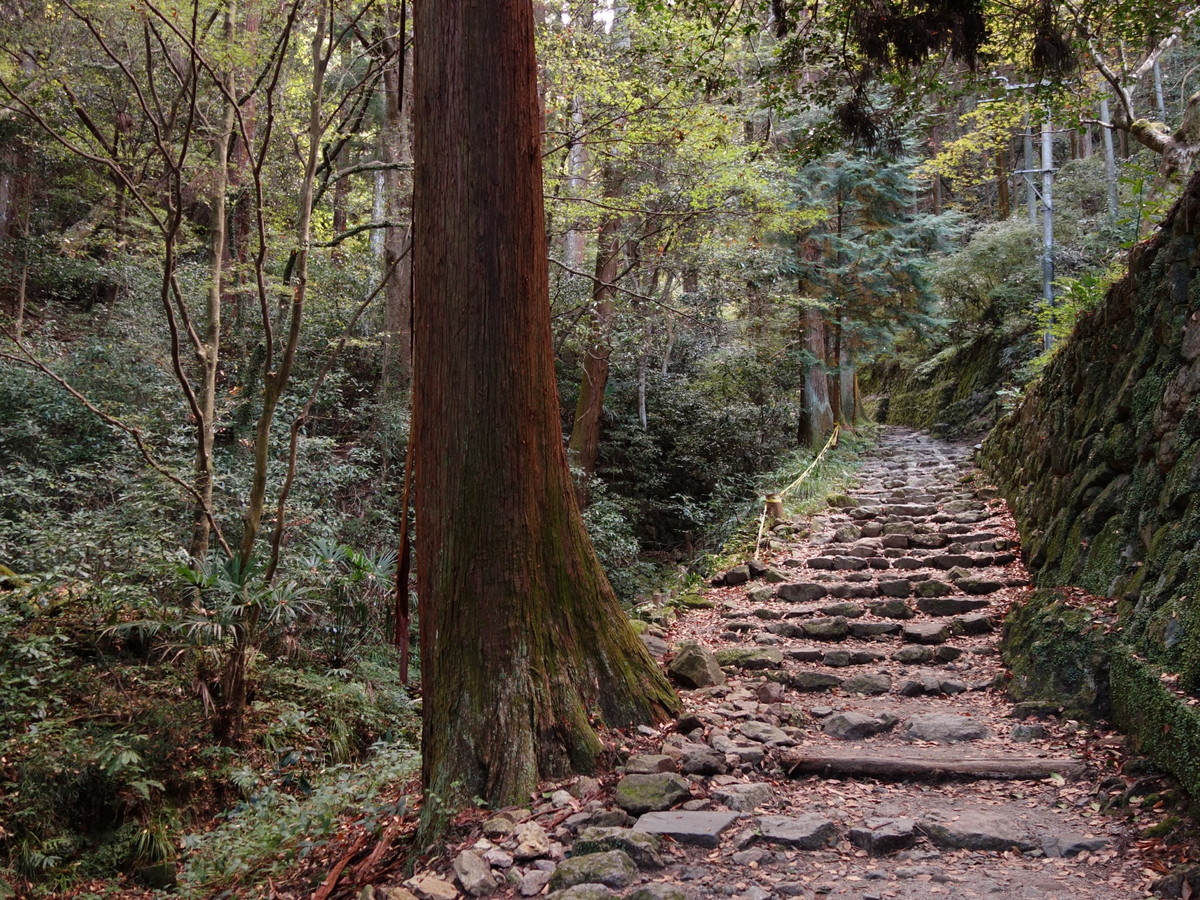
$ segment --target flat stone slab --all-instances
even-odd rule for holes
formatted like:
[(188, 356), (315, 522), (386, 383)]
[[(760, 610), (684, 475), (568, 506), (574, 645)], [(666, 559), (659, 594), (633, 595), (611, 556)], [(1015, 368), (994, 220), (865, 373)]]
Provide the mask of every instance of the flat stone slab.
[(822, 732), (838, 740), (859, 740), (888, 731), (898, 723), (899, 719), (889, 714), (874, 716), (852, 711), (848, 711), (829, 716), (822, 724)]
[(719, 650), (715, 655), (721, 666), (730, 666), (747, 670), (757, 670), (781, 667), (783, 660), (783, 655), (780, 650), (773, 648), (750, 649), (732, 648)]
[(1050, 833), (1042, 837), (1041, 847), (1046, 856), (1052, 858), (1072, 857), (1084, 852), (1092, 852), (1105, 849), (1111, 844), (1107, 838), (1091, 837), (1073, 833)]
[(819, 815), (809, 814), (797, 817), (777, 816), (762, 816), (759, 821), (759, 830), (761, 839), (766, 842), (795, 847), (800, 849), (815, 850), (830, 846), (837, 841), (838, 829), (833, 822)]
[(917, 600), (917, 606), (920, 611), (930, 616), (950, 616), (973, 612), (991, 606), (987, 599), (966, 597), (923, 597)]
[(907, 740), (920, 740), (944, 743), (955, 743), (980, 739), (988, 736), (990, 732), (983, 724), (972, 718), (948, 714), (930, 714), (915, 716), (910, 719), (900, 735)]
[(787, 684), (795, 691), (806, 692), (827, 690), (841, 686), (843, 679), (823, 673), (802, 671), (787, 675)]
[(742, 723), (737, 730), (748, 739), (760, 743), (786, 745), (790, 746), (796, 744), (795, 740), (780, 729), (766, 723), (752, 720)]
[(741, 816), (736, 813), (678, 811), (670, 812), (651, 812), (640, 816), (634, 827), (634, 831), (650, 834), (669, 836), (681, 843), (705, 847), (716, 847), (719, 843), (720, 835), (734, 824)]
[(844, 616), (833, 616), (835, 617), (813, 619), (802, 623), (801, 627), (810, 639), (839, 641), (845, 638), (849, 630), (847, 621)]
[(882, 673), (875, 674), (860, 674), (845, 680), (841, 686), (843, 691), (868, 695), (887, 694), (891, 689), (892, 684), (889, 675)]
[(904, 626), (903, 633), (903, 639), (908, 642), (925, 645), (940, 644), (949, 639), (951, 632), (947, 624), (936, 623), (915, 623)]
[(749, 812), (768, 803), (774, 795), (770, 784), (757, 783), (738, 783), (715, 789), (712, 795), (714, 800), (732, 809), (742, 812)]
[(928, 814), (919, 818), (918, 827), (936, 845), (944, 848), (999, 852), (1013, 850), (1024, 852), (1037, 849), (1038, 845), (1031, 837), (1026, 827), (1011, 815), (999, 810), (963, 810), (952, 813), (938, 812)]
[(904, 817), (900, 818), (875, 818), (867, 819), (863, 826), (850, 829), (848, 836), (852, 844), (866, 851), (872, 856), (881, 856), (901, 851), (910, 847), (915, 843), (917, 836), (917, 823), (915, 819)]
[(808, 582), (780, 584), (776, 590), (776, 595), (780, 601), (798, 603), (809, 603), (820, 599), (826, 596), (828, 592), (827, 588), (820, 584)]

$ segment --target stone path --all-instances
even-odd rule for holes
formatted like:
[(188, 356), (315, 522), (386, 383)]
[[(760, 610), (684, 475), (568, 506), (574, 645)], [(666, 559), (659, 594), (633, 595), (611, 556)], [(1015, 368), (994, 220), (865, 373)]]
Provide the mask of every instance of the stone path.
[[(457, 885), (473, 895), (550, 893), (559, 900), (635, 900), (815, 898), (1083, 898), (1113, 900), (1145, 896), (1154, 875), (1126, 823), (1098, 812), (1105, 790), (1125, 787), (1112, 766), (1123, 758), (1120, 736), (1058, 720), (1037, 707), (1016, 709), (1004, 694), (996, 631), (1010, 601), (1027, 583), (1011, 518), (991, 490), (980, 488), (966, 448), (893, 427), (866, 462), (846, 503), (811, 522), (776, 526), (766, 564), (735, 568), (706, 595), (712, 604), (643, 639), (666, 661), (685, 701), (686, 712), (674, 726), (633, 736), (618, 750), (625, 764), (601, 781), (582, 779), (531, 810), (502, 812), (484, 824), (484, 838), (463, 848), (456, 861)], [(420, 900), (450, 900), (411, 881)]]

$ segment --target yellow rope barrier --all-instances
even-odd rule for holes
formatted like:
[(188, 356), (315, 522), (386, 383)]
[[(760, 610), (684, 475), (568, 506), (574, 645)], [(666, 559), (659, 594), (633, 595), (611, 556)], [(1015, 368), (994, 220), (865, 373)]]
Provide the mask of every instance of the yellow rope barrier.
[[(798, 486), (807, 478), (831, 448), (836, 447), (840, 431), (841, 424), (837, 424), (826, 444), (809, 465), (794, 481), (776, 495), (779, 500)], [(762, 538), (770, 500), (764, 503), (755, 544), (754, 559), (758, 560), (760, 555)]]

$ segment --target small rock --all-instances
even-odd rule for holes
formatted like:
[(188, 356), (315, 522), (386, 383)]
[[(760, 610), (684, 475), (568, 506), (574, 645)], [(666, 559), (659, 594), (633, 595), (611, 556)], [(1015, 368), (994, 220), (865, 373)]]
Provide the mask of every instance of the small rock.
[(932, 648), (925, 646), (916, 645), (902, 647), (892, 655), (892, 659), (905, 664), (919, 664), (931, 662), (934, 658), (934, 654)]
[(864, 673), (845, 680), (842, 685), (842, 690), (848, 692), (869, 695), (875, 695), (887, 693), (891, 690), (891, 678), (885, 673), (869, 674)]
[(631, 756), (625, 763), (625, 774), (645, 774), (668, 773), (676, 770), (675, 761), (669, 756), (660, 754)]
[(933, 616), (949, 616), (967, 613), (989, 606), (990, 602), (984, 599), (962, 597), (928, 597), (917, 600), (917, 606), (921, 612)]
[(624, 900), (687, 900), (686, 893), (677, 885), (666, 883), (651, 883), (638, 887), (624, 896)]
[(725, 677), (715, 656), (706, 648), (694, 641), (686, 641), (681, 644), (677, 654), (668, 667), (668, 674), (681, 685), (695, 689), (725, 684)]
[(512, 834), (515, 826), (513, 822), (508, 816), (498, 815), (490, 818), (483, 823), (482, 829), (485, 836), (493, 838), (501, 838), (506, 837)]
[(921, 644), (942, 644), (950, 637), (950, 630), (945, 624), (937, 623), (916, 623), (904, 626), (903, 633), (903, 638), (906, 642)]
[(785, 690), (783, 686), (777, 682), (771, 681), (765, 681), (756, 688), (756, 699), (761, 703), (770, 704), (783, 702), (785, 698)]
[(1030, 724), (1020, 723), (1013, 726), (1011, 733), (1011, 737), (1014, 741), (1021, 742), (1028, 742), (1045, 739), (1047, 733), (1045, 728), (1042, 724), (1034, 723)]
[(452, 884), (426, 871), (403, 882), (419, 900), (456, 900), (459, 894)]
[(1082, 835), (1063, 833), (1047, 835), (1043, 837), (1041, 847), (1046, 856), (1053, 858), (1072, 857), (1084, 852), (1094, 852), (1107, 848), (1111, 842), (1105, 838), (1088, 838)]
[(964, 592), (973, 595), (982, 595), (994, 593), (1004, 588), (1004, 584), (996, 580), (984, 578), (967, 577), (958, 579), (957, 583), (957, 587)]
[(990, 633), (994, 627), (990, 618), (980, 613), (973, 613), (954, 618), (955, 630), (968, 635), (978, 635)]
[(915, 614), (911, 607), (902, 599), (894, 598), (874, 602), (869, 605), (870, 612), (874, 615), (883, 618), (899, 619), (904, 620), (913, 618)]
[(832, 845), (837, 840), (837, 829), (833, 822), (819, 815), (810, 814), (796, 817), (776, 816), (762, 816), (759, 821), (761, 839), (769, 843), (775, 843), (810, 850), (816, 850)]
[(915, 588), (917, 596), (921, 598), (933, 598), (946, 597), (953, 593), (953, 588), (950, 584), (934, 579), (930, 579), (918, 583)]
[(550, 842), (548, 834), (542, 826), (534, 822), (527, 822), (515, 827), (512, 834), (517, 843), (512, 855), (518, 860), (531, 860), (549, 855), (550, 850)]
[(898, 718), (889, 714), (873, 716), (851, 711), (831, 715), (822, 725), (822, 732), (838, 740), (861, 740), (876, 734), (883, 733), (895, 727), (898, 722)]
[(850, 624), (850, 633), (855, 637), (879, 640), (885, 636), (899, 634), (901, 630), (900, 624), (893, 622), (857, 622)]
[(728, 570), (725, 574), (723, 580), (724, 585), (735, 586), (743, 584), (749, 581), (751, 577), (750, 569), (748, 565), (739, 565)]
[(772, 791), (769, 785), (761, 783), (736, 783), (714, 790), (713, 795), (714, 800), (734, 810), (742, 812), (749, 812), (771, 801)]
[(585, 883), (572, 886), (549, 894), (547, 899), (560, 900), (615, 900), (619, 895), (603, 884), (593, 883)]
[(620, 849), (604, 852), (572, 857), (559, 864), (550, 880), (551, 890), (560, 890), (582, 884), (599, 884), (616, 889), (627, 887), (637, 876), (639, 870), (629, 855)]
[(989, 736), (989, 731), (985, 726), (977, 721), (968, 717), (946, 714), (930, 714), (912, 717), (906, 725), (901, 735), (905, 740), (921, 740), (948, 743), (952, 743), (979, 739)]
[(842, 679), (824, 673), (802, 671), (794, 673), (788, 673), (787, 678), (788, 685), (796, 691), (805, 692), (828, 690), (841, 685)]
[(783, 660), (783, 655), (781, 651), (775, 648), (750, 649), (746, 648), (727, 648), (716, 652), (716, 660), (722, 666), (729, 666), (747, 670), (759, 670), (781, 667)]
[(909, 818), (872, 818), (865, 821), (864, 826), (850, 829), (848, 836), (852, 844), (866, 850), (871, 856), (879, 856), (897, 852), (912, 846), (916, 840), (916, 820)]
[(826, 587), (820, 584), (809, 582), (779, 584), (775, 595), (782, 601), (792, 603), (808, 603), (825, 597), (828, 592)]
[(456, 876), (463, 889), (472, 897), (482, 897), (494, 891), (498, 886), (492, 873), (490, 865), (478, 854), (472, 850), (464, 850), (455, 857), (452, 866)]
[(699, 746), (694, 749), (686, 750), (680, 760), (682, 770), (685, 774), (696, 775), (709, 775), (724, 774), (728, 769), (724, 753), (707, 746)]
[(585, 798), (598, 792), (602, 786), (598, 779), (588, 776), (580, 776), (569, 790), (572, 796), (581, 799)]
[(662, 868), (664, 864), (660, 852), (661, 841), (656, 835), (636, 831), (631, 828), (588, 828), (581, 832), (572, 849), (573, 856), (578, 856), (620, 850), (627, 854), (640, 869), (655, 869)]
[(862, 606), (856, 603), (846, 601), (823, 606), (821, 609), (822, 614), (829, 617), (836, 617), (857, 618), (862, 616), (865, 612)]
[(531, 897), (539, 894), (551, 879), (553, 872), (536, 869), (531, 869), (521, 875), (518, 885), (518, 892), (525, 897)]
[(565, 790), (559, 790), (552, 793), (550, 800), (551, 805), (556, 809), (565, 809), (573, 806), (574, 802), (570, 793)]
[(686, 781), (678, 775), (670, 773), (628, 775), (621, 779), (614, 792), (614, 800), (619, 807), (634, 815), (640, 815), (648, 812), (666, 810), (691, 797), (691, 791)]
[(765, 723), (751, 720), (738, 725), (738, 731), (748, 739), (759, 743), (783, 745), (791, 746), (796, 742), (780, 729)]
[(483, 853), (483, 859), (490, 867), (501, 869), (507, 869), (512, 867), (514, 863), (514, 857), (510, 854), (498, 848), (491, 848)]
[(801, 626), (806, 634), (811, 638), (818, 640), (841, 640), (847, 636), (849, 629), (845, 616), (835, 616), (833, 617), (813, 619), (803, 623)]
[(935, 845), (946, 848), (989, 851), (1017, 850), (1023, 852), (1035, 849), (1037, 845), (1031, 840), (1021, 824), (1000, 812), (971, 810), (958, 810), (953, 813), (934, 813), (921, 819), (918, 826)]

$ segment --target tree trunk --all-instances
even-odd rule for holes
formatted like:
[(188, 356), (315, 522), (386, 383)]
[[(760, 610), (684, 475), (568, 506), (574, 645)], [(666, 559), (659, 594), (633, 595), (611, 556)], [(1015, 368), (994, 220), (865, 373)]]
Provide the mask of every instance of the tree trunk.
[(500, 805), (526, 802), (539, 780), (593, 769), (601, 747), (592, 722), (621, 727), (663, 721), (678, 708), (678, 700), (628, 623), (594, 554), (575, 501), (559, 426), (551, 339), (532, 5), (526, 0), (420, 0), (415, 7), (415, 29), (422, 37), (415, 59), (414, 424), (415, 499), (423, 690), (423, 783), (428, 796), (426, 828), (437, 830), (439, 814), (478, 797)]
[[(411, 236), (411, 198), (408, 188), (410, 174), (404, 170), (388, 169), (382, 172), (384, 219), (397, 223), (386, 229), (383, 242), (383, 256), (380, 277), (393, 272), (384, 289), (384, 297), (381, 393), (385, 398), (396, 398), (408, 388), (411, 380), (412, 323), (412, 290), (411, 255), (403, 255)], [(402, 49), (407, 33), (407, 3), (401, 3), (398, 9), (393, 4), (388, 9), (389, 31), (402, 45), (391, 54), (393, 61), (384, 74), (384, 110), (380, 136), (382, 161), (389, 164), (409, 165), (412, 161), (411, 136), (407, 98), (410, 70), (410, 54)]]
[(807, 368), (804, 375), (801, 420), (798, 436), (799, 443), (818, 448), (834, 427), (834, 417), (830, 401), (824, 357), (826, 333), (825, 315), (818, 309), (806, 307), (803, 312), (802, 327), (804, 334), (804, 344), (814, 360)]
[(581, 506), (587, 503), (587, 482), (594, 472), (598, 454), (600, 428), (611, 353), (611, 323), (613, 312), (613, 288), (609, 286), (616, 279), (621, 244), (619, 218), (605, 219), (598, 236), (595, 274), (596, 280), (593, 290), (589, 347), (585, 357), (579, 395), (568, 447), (570, 461), (583, 473), (576, 490)]
[(1007, 167), (1007, 159), (1008, 153), (1007, 146), (1001, 145), (996, 148), (995, 155), (995, 168), (998, 206), (997, 216), (1000, 221), (1007, 220), (1011, 214), (1011, 202), (1009, 181)]
[[(212, 509), (214, 482), (214, 443), (218, 368), (220, 362), (224, 289), (224, 269), (227, 239), (227, 215), (226, 194), (229, 181), (228, 151), (235, 124), (235, 111), (232, 103), (224, 102), (222, 129), (213, 137), (214, 161), (211, 198), (212, 210), (210, 279), (200, 366), (199, 419), (195, 424), (196, 432), (195, 487), (201, 501), (194, 510), (189, 554), (194, 559), (203, 559), (208, 553), (210, 534), (209, 516)], [(231, 1), (225, 12), (224, 29), (225, 40), (232, 45), (235, 27), (236, 5)], [(226, 73), (226, 90), (233, 94), (233, 75)]]

